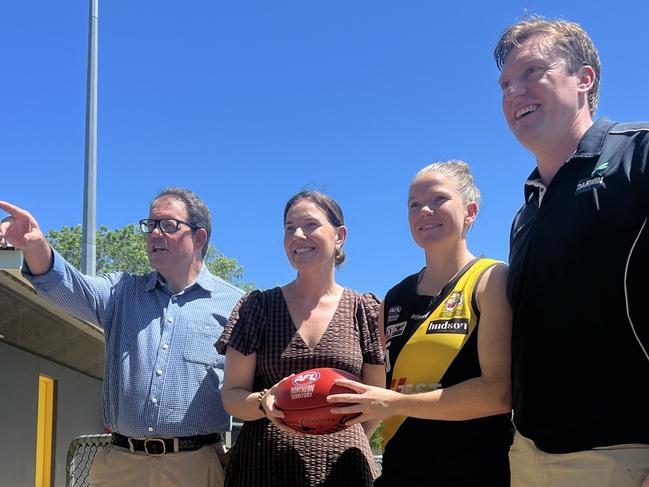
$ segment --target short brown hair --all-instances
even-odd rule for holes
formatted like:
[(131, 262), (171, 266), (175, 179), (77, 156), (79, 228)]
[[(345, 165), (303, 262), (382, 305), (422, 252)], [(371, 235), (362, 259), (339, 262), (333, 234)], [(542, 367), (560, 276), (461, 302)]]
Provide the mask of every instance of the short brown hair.
[(548, 42), (548, 46), (556, 51), (566, 62), (566, 66), (569, 74), (575, 74), (584, 64), (592, 67), (595, 73), (595, 79), (592, 87), (588, 95), (589, 109), (592, 117), (595, 113), (599, 99), (599, 84), (601, 68), (599, 55), (590, 37), (579, 24), (563, 20), (550, 20), (533, 14), (507, 27), (503, 32), (494, 50), (494, 56), (498, 69), (502, 70), (507, 57), (513, 49), (519, 47), (532, 36), (541, 35)]
[[(328, 221), (333, 227), (338, 228), (344, 225), (344, 216), (342, 210), (338, 204), (334, 199), (327, 195), (317, 191), (306, 190), (298, 193), (289, 199), (286, 203), (283, 216), (284, 222), (291, 207), (301, 200), (307, 200), (313, 203), (321, 209), (326, 216)], [(335, 251), (335, 265), (336, 267), (343, 263), (345, 259), (345, 254), (342, 247), (337, 247)]]

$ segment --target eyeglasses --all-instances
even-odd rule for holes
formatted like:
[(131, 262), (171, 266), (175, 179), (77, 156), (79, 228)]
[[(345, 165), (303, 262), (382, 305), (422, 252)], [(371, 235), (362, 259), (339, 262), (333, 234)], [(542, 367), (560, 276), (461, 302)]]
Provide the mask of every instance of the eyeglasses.
[(201, 228), (193, 225), (187, 222), (173, 218), (165, 218), (163, 219), (144, 219), (139, 222), (141, 231), (146, 234), (151, 233), (157, 228), (163, 233), (173, 233), (177, 231), (180, 224), (183, 224), (194, 230)]

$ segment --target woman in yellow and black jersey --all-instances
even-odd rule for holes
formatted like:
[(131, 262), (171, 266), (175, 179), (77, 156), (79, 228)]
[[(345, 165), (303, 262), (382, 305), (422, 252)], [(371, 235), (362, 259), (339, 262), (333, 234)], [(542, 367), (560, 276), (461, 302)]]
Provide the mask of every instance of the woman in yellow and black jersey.
[(467, 233), (476, 218), (480, 196), (466, 163), (458, 160), (431, 164), (420, 171), (410, 184), (408, 202), (409, 223), (414, 240), (425, 251), (426, 265), (421, 271), (406, 278), (387, 293), (381, 312), (387, 376), (387, 390), (345, 380), (337, 381), (354, 389), (358, 394), (340, 394), (329, 397), (330, 403), (350, 402), (356, 405), (332, 408), (334, 412), (345, 413), (362, 412), (351, 422), (384, 419), (384, 449), (382, 473), (374, 486), (509, 486), (508, 453), (513, 433), (511, 421), (510, 361), (511, 312), (505, 293), (507, 267), (503, 263), (474, 255), (467, 248)]

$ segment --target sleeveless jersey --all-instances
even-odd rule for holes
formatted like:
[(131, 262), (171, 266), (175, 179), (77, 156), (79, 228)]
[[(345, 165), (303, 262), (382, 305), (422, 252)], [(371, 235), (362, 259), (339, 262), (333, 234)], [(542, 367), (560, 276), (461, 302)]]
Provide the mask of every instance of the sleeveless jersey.
[[(455, 278), (435, 297), (420, 295), (416, 293), (418, 274), (410, 275), (387, 293), (384, 303), (385, 322), (387, 388), (403, 393), (422, 393), (442, 387), (447, 388), (481, 374), (477, 348), (479, 316), (475, 293), (477, 283), (486, 270), (499, 262), (491, 259), (477, 258), (465, 266)], [(403, 478), (417, 478), (417, 472), (436, 473), (435, 478), (457, 479), (458, 470), (472, 471), (468, 464), (478, 467), (493, 459), (484, 452), (504, 451), (505, 459), (513, 434), (510, 415), (496, 415), (489, 417), (463, 421), (426, 420), (407, 417), (393, 417), (384, 421), (383, 443), (384, 447), (383, 468), (385, 473), (403, 472)]]

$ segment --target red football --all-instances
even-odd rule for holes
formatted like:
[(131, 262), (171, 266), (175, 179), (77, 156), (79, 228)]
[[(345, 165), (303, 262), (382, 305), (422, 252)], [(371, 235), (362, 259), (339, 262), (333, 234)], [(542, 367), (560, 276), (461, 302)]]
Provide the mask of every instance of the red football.
[(347, 415), (331, 414), (330, 409), (335, 406), (349, 405), (345, 403), (332, 404), (326, 401), (327, 395), (342, 393), (356, 393), (352, 389), (334, 384), (334, 379), (343, 378), (359, 381), (360, 379), (352, 374), (345, 371), (333, 368), (316, 368), (303, 371), (284, 382), (277, 393), (275, 399), (275, 405), (285, 413), (284, 422), (294, 429), (310, 434), (327, 434), (342, 430), (348, 427), (343, 424), (346, 420), (356, 417), (361, 413)]

